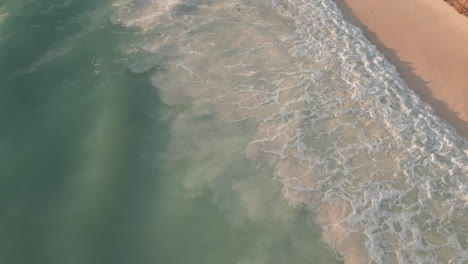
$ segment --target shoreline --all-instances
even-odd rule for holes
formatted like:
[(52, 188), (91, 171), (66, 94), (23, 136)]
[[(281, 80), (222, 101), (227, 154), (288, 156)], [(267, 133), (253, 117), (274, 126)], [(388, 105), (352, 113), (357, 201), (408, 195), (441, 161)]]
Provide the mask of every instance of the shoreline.
[(360, 28), (366, 37), (396, 68), (401, 77), (406, 83), (422, 100), (430, 105), (435, 113), (453, 127), (461, 137), (468, 139), (468, 19), (460, 14), (444, 1), (438, 0), (415, 0), (410, 3), (405, 0), (385, 0), (381, 1), (369, 0), (334, 0), (348, 22)]

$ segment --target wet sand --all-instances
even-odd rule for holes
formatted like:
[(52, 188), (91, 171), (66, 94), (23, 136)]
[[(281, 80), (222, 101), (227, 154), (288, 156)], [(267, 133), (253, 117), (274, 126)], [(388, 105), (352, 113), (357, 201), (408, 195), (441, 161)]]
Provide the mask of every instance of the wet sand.
[(412, 1), (402, 0), (334, 0), (342, 10), (346, 19), (363, 30), (365, 35), (385, 56), (396, 68), (409, 87), (417, 93), (421, 99), (431, 105), (435, 112), (455, 128), (459, 134), (468, 139), (468, 19), (455, 11), (450, 5), (440, 0), (416, 0)]

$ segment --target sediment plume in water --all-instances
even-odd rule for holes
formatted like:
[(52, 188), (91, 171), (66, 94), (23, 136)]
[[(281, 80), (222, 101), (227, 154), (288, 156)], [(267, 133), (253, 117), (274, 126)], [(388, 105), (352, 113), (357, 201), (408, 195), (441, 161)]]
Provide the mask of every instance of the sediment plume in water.
[[(306, 208), (314, 213), (315, 221), (321, 226), (323, 238), (347, 263), (464, 263), (468, 261), (468, 142), (457, 134), (426, 105), (420, 101), (399, 77), (395, 69), (363, 36), (360, 30), (345, 21), (332, 0), (213, 1), (203, 0), (158, 1), (135, 0), (117, 3), (115, 12), (111, 19), (116, 24), (141, 27), (142, 32), (125, 51), (136, 60), (130, 67), (135, 73), (151, 72), (162, 63), (151, 79), (164, 103), (184, 109), (172, 126), (174, 137), (169, 144), (175, 153), (197, 157), (196, 161), (210, 165), (187, 176), (183, 184), (192, 191), (209, 188), (215, 191), (221, 187), (219, 178), (226, 161), (237, 155), (226, 147), (243, 145), (242, 155), (261, 166), (268, 166), (274, 170), (275, 176), (283, 185), (282, 192), (289, 204)], [(223, 187), (237, 190), (243, 202), (245, 217), (260, 217), (265, 200), (256, 204), (242, 191), (249, 185), (235, 184)]]

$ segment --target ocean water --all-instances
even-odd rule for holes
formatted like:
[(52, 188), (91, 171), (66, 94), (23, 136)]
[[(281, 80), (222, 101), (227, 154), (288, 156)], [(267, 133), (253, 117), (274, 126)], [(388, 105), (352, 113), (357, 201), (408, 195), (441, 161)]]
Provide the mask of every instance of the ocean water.
[[(147, 54), (131, 55), (127, 51), (142, 34), (141, 30), (114, 25), (109, 19), (117, 9), (111, 1), (69, 1), (53, 0), (29, 1), (1, 1), (0, 46), (0, 263), (26, 264), (181, 263), (309, 263), (314, 258), (326, 263), (339, 263), (332, 252), (320, 238), (320, 229), (312, 220), (308, 211), (291, 208), (280, 194), (281, 184), (272, 178), (273, 168), (260, 168), (241, 154), (252, 136), (237, 135), (237, 124), (222, 126), (227, 140), (218, 137), (219, 148), (195, 155), (198, 141), (193, 138), (177, 141), (183, 125), (194, 131), (211, 129), (213, 124), (184, 119), (189, 105), (169, 105), (161, 101), (158, 88), (151, 83), (154, 72), (163, 72), (165, 61), (153, 61), (151, 73), (134, 73), (134, 63)], [(210, 169), (218, 188), (205, 188)], [(223, 145), (227, 148), (218, 157), (214, 156)]]
[(0, 157), (0, 263), (232, 263), (239, 264), (308, 263), (468, 263), (468, 141), (462, 138), (413, 93), (399, 77), (395, 69), (357, 29), (346, 21), (332, 0), (112, 0), (104, 1), (46, 0), (0, 0)]

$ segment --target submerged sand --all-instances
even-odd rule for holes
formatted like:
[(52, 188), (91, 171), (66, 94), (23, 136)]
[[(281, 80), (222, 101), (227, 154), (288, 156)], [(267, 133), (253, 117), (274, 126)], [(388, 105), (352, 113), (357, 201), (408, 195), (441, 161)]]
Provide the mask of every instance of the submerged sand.
[(366, 36), (386, 57), (397, 69), (410, 88), (414, 90), (423, 100), (432, 106), (435, 112), (455, 128), (459, 134), (468, 139), (468, 18), (458, 14), (451, 6), (440, 0), (415, 0), (411, 1), (403, 0), (335, 0), (342, 10), (347, 19), (361, 28)]

